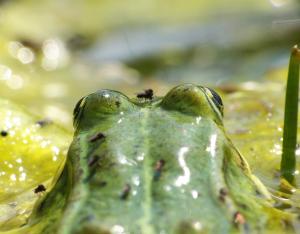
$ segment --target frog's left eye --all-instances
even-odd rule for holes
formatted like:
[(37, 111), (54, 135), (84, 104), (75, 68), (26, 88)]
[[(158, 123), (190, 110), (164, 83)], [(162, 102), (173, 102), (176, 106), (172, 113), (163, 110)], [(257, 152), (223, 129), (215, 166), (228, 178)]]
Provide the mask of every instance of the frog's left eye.
[(210, 88), (205, 88), (206, 93), (211, 100), (212, 100), (214, 104), (219, 110), (223, 117), (223, 110), (224, 108), (223, 103), (221, 98), (217, 92)]
[(85, 97), (79, 100), (75, 107), (74, 112), (74, 120), (73, 122), (75, 127), (81, 126), (85, 128), (94, 124), (109, 117), (129, 110), (134, 108), (134, 104), (130, 101), (128, 97), (121, 93), (111, 90), (98, 90), (98, 91), (88, 95)]

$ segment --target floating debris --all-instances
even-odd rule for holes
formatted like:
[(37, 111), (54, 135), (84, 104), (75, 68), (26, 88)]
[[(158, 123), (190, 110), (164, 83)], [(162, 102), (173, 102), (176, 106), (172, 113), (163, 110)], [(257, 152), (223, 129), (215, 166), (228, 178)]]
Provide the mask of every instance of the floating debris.
[(38, 194), (42, 192), (46, 191), (46, 189), (44, 185), (42, 184), (38, 185), (34, 190), (34, 193)]

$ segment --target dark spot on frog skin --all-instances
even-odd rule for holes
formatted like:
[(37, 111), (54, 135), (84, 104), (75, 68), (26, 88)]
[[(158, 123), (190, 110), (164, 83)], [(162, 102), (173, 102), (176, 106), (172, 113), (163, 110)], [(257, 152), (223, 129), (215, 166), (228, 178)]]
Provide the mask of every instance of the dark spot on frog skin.
[(152, 100), (153, 96), (153, 90), (152, 89), (148, 89), (146, 90), (142, 93), (138, 93), (137, 96), (137, 98), (143, 98)]
[(43, 119), (38, 121), (35, 123), (41, 127), (44, 127), (52, 123), (52, 121), (48, 119)]
[(130, 192), (131, 188), (132, 187), (128, 184), (126, 184), (120, 195), (120, 199), (122, 200), (126, 200)]
[(154, 174), (153, 179), (154, 181), (158, 181), (161, 175), (162, 171), (163, 168), (165, 164), (165, 160), (161, 159), (156, 162)]
[(219, 200), (223, 202), (225, 202), (225, 199), (228, 194), (228, 192), (225, 188), (221, 188), (219, 192)]
[(90, 138), (89, 141), (89, 142), (93, 142), (104, 139), (106, 137), (103, 133), (99, 132), (101, 133), (98, 133)]
[(119, 107), (121, 103), (118, 101), (115, 102), (115, 103), (117, 107)]
[(46, 189), (44, 185), (42, 184), (38, 185), (34, 190), (34, 193), (38, 194), (39, 193), (46, 191)]
[(96, 155), (92, 155), (88, 160), (88, 166), (91, 167), (92, 167), (98, 163), (100, 159), (100, 156)]
[(246, 221), (244, 217), (241, 213), (237, 211), (237, 212), (234, 213), (234, 224), (239, 225), (243, 225), (247, 222)]
[(1, 131), (1, 136), (4, 137), (6, 137), (8, 134), (8, 132), (4, 130)]

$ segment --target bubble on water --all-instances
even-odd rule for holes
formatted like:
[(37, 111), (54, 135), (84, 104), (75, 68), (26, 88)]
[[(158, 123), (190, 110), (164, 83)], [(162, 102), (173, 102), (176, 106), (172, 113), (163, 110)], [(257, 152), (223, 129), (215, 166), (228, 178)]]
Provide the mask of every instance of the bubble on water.
[(46, 71), (54, 70), (63, 66), (67, 65), (70, 56), (68, 51), (66, 48), (65, 44), (61, 40), (56, 38), (52, 38), (44, 41), (42, 48), (44, 56), (42, 60), (42, 66)]
[(8, 44), (8, 50), (11, 55), (16, 58), (17, 58), (19, 49), (23, 47), (23, 46), (20, 42), (16, 41), (10, 41)]
[(31, 49), (30, 49), (26, 47), (23, 47), (18, 50), (17, 57), (21, 63), (22, 62), (24, 64), (28, 64), (33, 62), (35, 58), (35, 56)]
[(14, 89), (20, 89), (24, 86), (23, 85), (24, 82), (22, 77), (17, 75), (13, 75), (9, 78), (11, 79), (8, 79), (6, 83), (9, 88)]
[(20, 176), (19, 177), (19, 181), (25, 181), (27, 175), (25, 174), (27, 173), (22, 172)]
[(15, 174), (11, 174), (10, 176), (10, 180), (15, 181), (16, 181), (16, 175)]
[(16, 160), (17, 163), (22, 163), (22, 158), (19, 158), (17, 159)]
[(12, 70), (6, 66), (5, 65), (1, 65), (0, 63), (0, 80), (6, 80), (10, 79), (10, 78), (12, 74)]

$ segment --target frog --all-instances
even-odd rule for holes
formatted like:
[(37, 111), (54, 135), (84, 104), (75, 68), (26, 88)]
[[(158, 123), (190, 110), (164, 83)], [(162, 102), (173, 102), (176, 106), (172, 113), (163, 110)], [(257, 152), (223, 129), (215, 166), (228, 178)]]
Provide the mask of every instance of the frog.
[(163, 97), (130, 98), (120, 92), (106, 89), (102, 89), (81, 98), (75, 106), (73, 115), (74, 135), (65, 164), (57, 175), (52, 189), (49, 189), (36, 205), (27, 224), (35, 228), (29, 233), (56, 233), (60, 234), (99, 233), (165, 234), (228, 233), (264, 233), (281, 230), (285, 232), (291, 229), (291, 215), (275, 207), (273, 198), (268, 190), (263, 184), (251, 171), (247, 162), (227, 135), (223, 122), (223, 112), (224, 106), (221, 98), (213, 89), (194, 84), (182, 84), (173, 88)]

